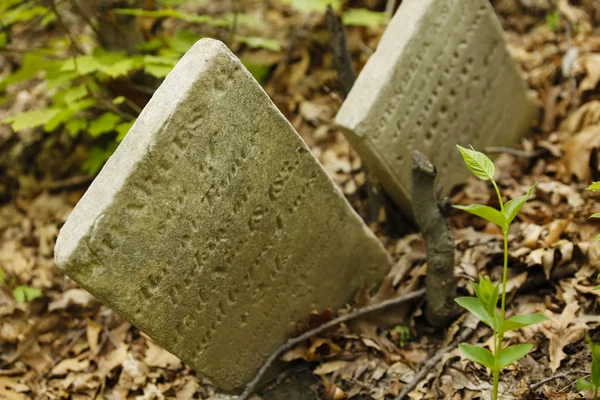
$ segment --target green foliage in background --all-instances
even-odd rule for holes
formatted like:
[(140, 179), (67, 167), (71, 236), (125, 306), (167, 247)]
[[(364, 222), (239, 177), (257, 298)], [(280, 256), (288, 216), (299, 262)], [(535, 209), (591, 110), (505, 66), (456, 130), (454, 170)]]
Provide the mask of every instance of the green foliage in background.
[[(51, 101), (48, 106), (19, 113), (1, 120), (17, 131), (34, 128), (40, 129), (49, 134), (65, 132), (73, 138), (85, 134), (103, 144), (90, 150), (89, 158), (81, 167), (91, 175), (96, 174), (129, 130), (141, 110), (133, 101), (125, 97), (112, 95), (107, 86), (114, 80), (125, 80), (141, 74), (160, 80), (167, 75), (182, 56), (202, 36), (187, 30), (178, 30), (175, 34), (158, 36), (140, 44), (137, 54), (129, 55), (123, 52), (114, 52), (103, 49), (92, 36), (67, 34), (61, 21), (64, 3), (56, 2), (56, 9), (51, 9), (42, 1), (0, 0), (0, 48), (10, 46), (9, 26), (18, 23), (43, 27), (54, 22), (58, 32), (62, 27), (64, 35), (57, 39), (49, 35), (42, 47), (25, 52), (19, 69), (0, 82), (0, 91), (6, 90), (9, 86), (33, 80), (42, 80)], [(161, 2), (166, 8), (155, 10), (124, 8), (114, 10), (116, 14), (160, 19), (171, 18), (181, 20), (193, 26), (207, 26), (221, 28), (236, 26), (257, 27), (264, 23), (260, 18), (251, 15), (227, 13), (216, 16), (198, 15), (179, 8), (187, 2), (175, 0)], [(387, 23), (386, 14), (363, 9), (349, 9), (341, 16), (345, 24), (375, 27)], [(282, 52), (282, 45), (278, 39), (235, 34), (233, 40), (248, 47), (264, 49), (275, 52)], [(339, 8), (342, 1), (320, 0), (279, 0), (302, 12), (324, 12), (329, 2)], [(262, 83), (270, 74), (270, 66), (242, 60), (251, 73)], [(93, 48), (84, 54), (79, 50)]]
[[(499, 373), (502, 369), (517, 361), (529, 353), (534, 345), (528, 344), (518, 344), (503, 348), (504, 333), (548, 320), (544, 315), (538, 313), (529, 315), (517, 315), (505, 320), (507, 271), (508, 263), (508, 236), (509, 226), (530, 196), (535, 186), (530, 187), (527, 193), (504, 203), (499, 189), (494, 179), (495, 167), (492, 161), (484, 154), (473, 149), (467, 149), (457, 145), (467, 167), (476, 177), (482, 180), (491, 182), (496, 192), (500, 206), (500, 210), (484, 205), (475, 204), (467, 206), (453, 206), (458, 209), (469, 212), (498, 225), (502, 230), (504, 242), (504, 259), (502, 285), (502, 293), (498, 284), (493, 284), (489, 277), (480, 276), (479, 284), (471, 282), (476, 297), (459, 297), (455, 301), (482, 322), (491, 327), (494, 333), (494, 349), (493, 353), (483, 347), (467, 344), (459, 344), (460, 348), (465, 357), (482, 365), (492, 371), (493, 381), (493, 400), (498, 400)], [(500, 312), (497, 311), (497, 305), (501, 292), (501, 303)]]

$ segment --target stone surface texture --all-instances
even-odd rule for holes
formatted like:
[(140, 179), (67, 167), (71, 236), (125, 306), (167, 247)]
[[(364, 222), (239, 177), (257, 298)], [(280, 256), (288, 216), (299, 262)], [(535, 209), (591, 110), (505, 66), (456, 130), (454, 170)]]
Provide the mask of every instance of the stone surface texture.
[(251, 379), (261, 364), (294, 330), (297, 321), (306, 318), (311, 310), (342, 306), (362, 284), (372, 285), (384, 275), (389, 265), (389, 254), (356, 214), (296, 132), (241, 63), (221, 42), (203, 38), (191, 48), (161, 85), (128, 134), (73, 211), (59, 235), (55, 251), (56, 264), (74, 280), (224, 390), (237, 390)]
[(369, 59), (336, 117), (336, 121), (372, 172), (378, 176), (385, 189), (407, 214), (412, 215), (410, 199), (412, 150), (418, 150), (424, 153), (438, 169), (438, 182), (443, 183), (446, 191), (469, 175), (454, 144), (473, 147), (484, 152), (486, 146), (512, 145), (528, 130), (537, 110), (517, 67), (506, 48), (500, 24), (488, 0), (404, 0), (386, 30), (375, 53)]

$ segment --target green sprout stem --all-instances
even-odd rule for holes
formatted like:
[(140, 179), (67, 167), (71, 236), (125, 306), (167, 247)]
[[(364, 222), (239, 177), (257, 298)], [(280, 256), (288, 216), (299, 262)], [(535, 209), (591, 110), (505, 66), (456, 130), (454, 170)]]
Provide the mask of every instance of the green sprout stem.
[[(505, 320), (506, 289), (507, 277), (508, 253), (508, 226), (502, 227), (504, 256), (503, 265), (502, 291), (501, 298), (501, 321)], [(503, 336), (504, 336), (502, 332), (494, 332), (495, 340), (494, 358), (497, 359), (499, 356), (502, 348)], [(493, 400), (498, 400), (499, 378), (499, 368), (495, 368), (492, 372), (493, 376)], [(504, 213), (504, 205), (500, 191), (494, 179), (490, 179), (498, 197), (501, 212)]]

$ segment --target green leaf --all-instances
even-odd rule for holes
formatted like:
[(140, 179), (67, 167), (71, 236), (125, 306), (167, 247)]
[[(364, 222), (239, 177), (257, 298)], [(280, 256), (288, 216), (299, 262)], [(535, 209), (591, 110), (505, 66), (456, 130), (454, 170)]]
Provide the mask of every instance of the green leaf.
[(110, 112), (106, 112), (96, 119), (92, 121), (89, 125), (88, 133), (92, 136), (96, 137), (104, 133), (112, 132), (120, 121), (121, 122), (122, 118), (115, 114)]
[(0, 26), (8, 26), (18, 22), (22, 22), (29, 21), (38, 16), (46, 14), (50, 12), (46, 7), (41, 6), (31, 7), (27, 4), (24, 4), (16, 8), (9, 10), (0, 13)]
[(144, 71), (149, 74), (157, 78), (164, 78), (173, 68), (178, 61), (177, 57), (151, 56), (144, 56)]
[(126, 15), (130, 15), (153, 18), (173, 18), (180, 19), (187, 22), (197, 23), (220, 27), (226, 27), (229, 25), (228, 21), (221, 18), (217, 18), (207, 15), (198, 15), (196, 14), (174, 9), (148, 10), (135, 8), (127, 9), (115, 9), (117, 14)]
[(558, 30), (560, 27), (560, 13), (557, 11), (555, 11), (546, 15), (546, 23), (549, 29), (554, 32)]
[(485, 219), (500, 226), (503, 230), (506, 225), (506, 217), (498, 210), (488, 206), (482, 205), (475, 204), (467, 206), (455, 205), (453, 207), (470, 213)]
[(494, 285), (489, 277), (483, 277), (481, 274), (480, 277), (479, 284), (472, 281), (470, 283), (474, 290), (477, 298), (479, 299), (486, 310), (489, 316), (494, 316), (496, 312), (496, 309), (499, 296), (499, 284)]
[(490, 369), (494, 369), (494, 357), (492, 353), (488, 350), (482, 347), (466, 344), (459, 344), (458, 346), (465, 357), (486, 367)]
[(242, 58), (242, 63), (259, 83), (264, 83), (266, 79), (269, 75), (271, 71), (271, 65), (259, 64), (255, 63), (247, 59)]
[(0, 83), (0, 90), (2, 90), (9, 85), (31, 79), (41, 72), (45, 70), (57, 68), (62, 65), (62, 61), (51, 60), (37, 53), (25, 53), (19, 70), (9, 75), (3, 80)]
[(126, 98), (125, 96), (116, 96), (112, 101), (113, 104), (115, 105), (119, 105), (125, 102)]
[(125, 122), (118, 124), (115, 128), (116, 132), (117, 131), (118, 135), (115, 142), (119, 143), (122, 141), (134, 123), (134, 121), (127, 121), (129, 122)]
[(590, 382), (587, 380), (583, 378), (579, 378), (575, 383), (577, 390), (580, 391), (588, 390), (592, 390), (594, 389), (594, 385)]
[(0, 48), (4, 48), (6, 45), (8, 41), (8, 34), (5, 32), (0, 32)]
[(102, 64), (99, 70), (103, 73), (113, 78), (127, 75), (131, 71), (140, 68), (139, 63), (134, 59), (127, 59), (109, 64)]
[(41, 296), (42, 292), (40, 289), (23, 286), (18, 286), (13, 289), (13, 296), (17, 302), (17, 303), (22, 304), (26, 301), (31, 301)]
[(178, 31), (176, 35), (172, 35), (165, 38), (169, 48), (174, 52), (180, 56), (187, 52), (197, 41), (203, 37), (203, 36), (196, 34), (196, 33), (183, 30), (184, 31)]
[(104, 164), (117, 148), (117, 142), (110, 142), (106, 148), (95, 147), (91, 149), (90, 155), (86, 161), (82, 165), (82, 170), (87, 173), (91, 175), (96, 175), (100, 170)]
[(272, 51), (277, 52), (281, 51), (281, 46), (279, 40), (250, 36), (236, 36), (236, 40), (241, 43), (245, 44), (252, 48), (261, 48)]
[(363, 26), (371, 28), (375, 28), (379, 26), (387, 24), (389, 22), (389, 18), (387, 14), (383, 12), (377, 12), (373, 11), (363, 8), (350, 8), (342, 14), (341, 18), (344, 25), (351, 26)]
[(593, 192), (600, 192), (600, 181), (596, 182), (594, 182), (586, 189)]
[(163, 78), (167, 76), (169, 74), (173, 67), (169, 66), (161, 65), (147, 65), (144, 67), (144, 71), (148, 74), (156, 78)]
[(588, 217), (589, 218), (600, 218), (600, 212), (596, 212), (598, 213), (595, 213)]
[(58, 114), (57, 114), (50, 120), (44, 125), (44, 132), (51, 132), (55, 130), (58, 126), (71, 120), (79, 112), (83, 110), (91, 107), (96, 104), (96, 100), (88, 98), (68, 104), (66, 108), (62, 108)]
[(462, 156), (465, 163), (468, 168), (474, 175), (480, 179), (485, 180), (493, 180), (495, 169), (493, 162), (484, 154), (473, 149), (467, 149), (458, 145), (456, 145)]
[(3, 269), (0, 268), (0, 284), (3, 283), (4, 283), (5, 279), (4, 273)]
[(38, 127), (46, 124), (61, 111), (59, 108), (51, 108), (53, 107), (39, 110), (25, 112), (6, 118), (1, 122), (10, 124), (15, 131), (19, 131), (24, 129)]
[(510, 365), (523, 357), (529, 353), (534, 346), (531, 344), (520, 344), (516, 345), (510, 346), (501, 350), (497, 360), (497, 366), (501, 369), (505, 367)]
[(87, 127), (87, 120), (83, 119), (72, 119), (67, 122), (65, 127), (67, 131), (71, 136), (75, 136), (76, 135)]
[(68, 89), (63, 92), (60, 100), (68, 105), (83, 98), (88, 94), (86, 85), (79, 85)]
[(319, 13), (324, 13), (329, 3), (336, 10), (341, 7), (341, 0), (279, 0), (285, 4), (290, 4), (296, 9), (301, 12), (306, 13), (316, 12)]
[(84, 75), (96, 72), (102, 67), (102, 63), (93, 56), (89, 55), (86, 55), (68, 59), (64, 62), (60, 70), (64, 72), (76, 72), (77, 74)]
[(529, 189), (526, 194), (516, 198), (512, 199), (505, 203), (504, 208), (504, 214), (506, 219), (506, 223), (509, 225), (514, 219), (530, 196), (532, 192), (536, 185), (532, 185)]
[(528, 326), (543, 322), (549, 320), (549, 318), (539, 313), (524, 315), (516, 315), (502, 322), (500, 331), (503, 333), (508, 331), (515, 330)]
[(494, 315), (490, 315), (482, 303), (478, 298), (472, 297), (459, 297), (455, 299), (456, 303), (467, 310), (472, 314), (478, 319), (486, 324), (496, 330), (497, 328), (497, 324), (493, 316)]

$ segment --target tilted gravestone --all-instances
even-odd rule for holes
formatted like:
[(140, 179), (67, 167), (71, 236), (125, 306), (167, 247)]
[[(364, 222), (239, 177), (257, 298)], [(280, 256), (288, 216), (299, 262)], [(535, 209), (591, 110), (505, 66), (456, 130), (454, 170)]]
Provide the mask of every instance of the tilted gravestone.
[(75, 208), (59, 234), (55, 251), (56, 263), (66, 274), (224, 390), (237, 389), (249, 381), (264, 360), (295, 330), (297, 321), (307, 318), (311, 310), (342, 306), (359, 286), (373, 284), (383, 276), (389, 264), (388, 253), (346, 201), (304, 142), (237, 58), (219, 41), (204, 39), (194, 45), (164, 81), (116, 151)]
[(386, 30), (375, 53), (369, 59), (336, 117), (336, 121), (370, 170), (378, 176), (385, 189), (405, 212), (411, 214), (410, 196), (412, 151), (418, 150), (424, 153), (438, 169), (438, 179), (448, 189), (468, 176), (455, 145), (472, 146), (482, 151), (488, 146), (512, 145), (528, 129), (537, 112), (535, 105), (527, 96), (527, 87), (505, 46), (502, 29), (488, 0), (404, 0)]

